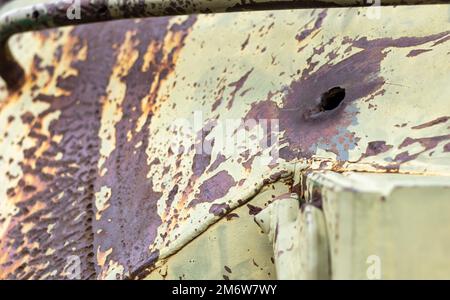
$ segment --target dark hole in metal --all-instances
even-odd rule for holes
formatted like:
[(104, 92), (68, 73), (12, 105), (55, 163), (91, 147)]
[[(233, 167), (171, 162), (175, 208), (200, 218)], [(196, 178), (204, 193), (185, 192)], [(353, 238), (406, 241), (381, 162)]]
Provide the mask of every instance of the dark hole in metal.
[(325, 111), (332, 110), (338, 107), (345, 97), (345, 89), (344, 89), (340, 87), (334, 87), (322, 94), (321, 99), (321, 109)]

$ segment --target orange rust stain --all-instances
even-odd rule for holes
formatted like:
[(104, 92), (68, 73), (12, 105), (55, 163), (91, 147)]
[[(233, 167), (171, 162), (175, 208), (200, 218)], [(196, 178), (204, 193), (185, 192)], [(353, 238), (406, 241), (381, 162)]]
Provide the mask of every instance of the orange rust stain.
[(24, 188), (19, 187), (15, 187), (12, 191), (9, 191), (9, 195), (8, 199), (14, 204), (24, 203), (35, 195), (45, 190), (46, 186), (38, 177), (30, 174), (24, 174), (21, 180), (23, 183)]
[[(36, 166), (38, 159), (42, 157), (46, 151), (50, 149), (52, 140), (52, 136), (48, 130), (49, 123), (39, 128), (33, 126), (38, 120), (35, 120), (33, 124), (30, 125), (33, 129), (35, 136), (46, 137), (45, 141), (40, 141), (36, 138), (33, 143), (34, 148), (31, 157), (24, 157), (21, 162), (22, 165), (32, 170), (36, 170), (37, 166)], [(45, 182), (41, 181), (38, 176), (32, 173), (24, 173), (21, 179), (22, 187), (18, 186), (14, 187), (14, 193), (11, 193), (11, 200), (14, 204), (25, 201), (34, 195), (45, 190), (46, 186)], [(42, 172), (47, 174), (56, 175), (56, 167), (47, 167), (40, 172)], [(55, 116), (47, 115), (39, 120), (42, 123), (46, 123), (51, 122)], [(56, 115), (59, 116), (58, 112)]]
[[(177, 225), (177, 221), (181, 221), (183, 216), (184, 218), (192, 208), (188, 208), (187, 205), (186, 205), (189, 199), (188, 197), (191, 195), (194, 189), (192, 185), (193, 185), (193, 181), (189, 181), (189, 185), (187, 186), (185, 190), (182, 194), (180, 201), (178, 201), (175, 207), (175, 208), (170, 209), (169, 213), (168, 214), (164, 213), (165, 214), (161, 217), (163, 221), (164, 222), (169, 223), (169, 225), (166, 230), (166, 231), (169, 235), (175, 229)], [(176, 221), (168, 222), (167, 221), (172, 218), (176, 219)]]
[(103, 167), (104, 162), (114, 149), (116, 145), (115, 136), (115, 124), (121, 120), (123, 114), (121, 105), (126, 93), (126, 84), (124, 83), (122, 78), (127, 75), (129, 71), (135, 63), (138, 58), (139, 52), (135, 49), (138, 45), (138, 41), (134, 39), (137, 31), (131, 31), (126, 33), (125, 39), (124, 43), (120, 46), (116, 64), (112, 71), (107, 89), (107, 97), (102, 97), (102, 104), (101, 126), (99, 136), (101, 139), (101, 147), (100, 151), (101, 157), (98, 163), (99, 168)]
[[(18, 226), (25, 218), (42, 209), (45, 208), (45, 204), (41, 202), (35, 202), (37, 203), (30, 207), (28, 213), (19, 218), (14, 218), (9, 220), (9, 224), (0, 237), (0, 265), (2, 266), (0, 270), (0, 278), (14, 272), (19, 269), (23, 269), (24, 272), (29, 269), (26, 262), (29, 260), (29, 254), (18, 257), (14, 254), (21, 253), (26, 250), (27, 254), (31, 252), (35, 249), (40, 249), (40, 246), (38, 242), (31, 243), (25, 235), (25, 241), (16, 248), (13, 247), (14, 237), (12, 240), (11, 238), (5, 239), (5, 238), (10, 230)], [(28, 224), (23, 224), (24, 226), (22, 230), (29, 230), (33, 227), (33, 222)]]
[(108, 256), (112, 253), (113, 249), (111, 248), (105, 251), (104, 252), (100, 250), (100, 246), (98, 246), (97, 251), (97, 262), (99, 267), (103, 268), (107, 259)]
[[(146, 64), (144, 64), (143, 68), (148, 69), (150, 65), (148, 62), (152, 61), (161, 48), (164, 57), (163, 58), (156, 68), (159, 75), (165, 70), (169, 73), (173, 72), (181, 51), (184, 45), (184, 39), (187, 32), (179, 31), (174, 32), (170, 31), (166, 36), (162, 45), (155, 43), (151, 43), (148, 48), (148, 51), (145, 55), (145, 60)], [(167, 76), (163, 77), (159, 76), (152, 82), (147, 96), (141, 100), (141, 109), (142, 113), (140, 118), (138, 120), (136, 128), (136, 132), (141, 131), (149, 114), (156, 111), (159, 107), (155, 105), (159, 90), (163, 83), (167, 80)], [(191, 32), (192, 28), (188, 28), (188, 33)]]
[(133, 39), (136, 35), (136, 31), (132, 31), (126, 33), (125, 41), (120, 48), (117, 60), (118, 64), (113, 68), (113, 75), (119, 78), (126, 75), (134, 64), (138, 56), (138, 51), (134, 48), (138, 46), (138, 41)]
[(158, 49), (161, 47), (160, 43), (156, 41), (152, 41), (148, 46), (145, 54), (143, 59), (144, 61), (141, 70), (142, 72), (146, 72), (149, 70), (154, 57), (154, 53), (157, 53)]
[[(62, 46), (63, 44), (61, 56), (59, 57), (54, 56), (52, 59), (51, 65), (56, 67), (52, 75), (46, 83), (41, 89), (41, 93), (51, 95), (57, 97), (63, 96), (67, 96), (71, 93), (65, 90), (58, 87), (58, 80), (66, 78), (70, 76), (78, 76), (78, 71), (70, 66), (77, 61), (83, 61), (87, 59), (87, 44), (76, 37), (70, 36), (72, 35), (68, 35), (63, 38), (59, 39), (58, 41)], [(73, 49), (79, 44), (83, 44), (83, 47), (75, 53), (74, 53)]]

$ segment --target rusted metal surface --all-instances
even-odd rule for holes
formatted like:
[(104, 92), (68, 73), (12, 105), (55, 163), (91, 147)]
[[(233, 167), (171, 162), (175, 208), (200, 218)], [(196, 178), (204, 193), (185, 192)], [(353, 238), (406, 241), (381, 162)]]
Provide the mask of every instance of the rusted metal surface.
[[(9, 95), (3, 87), (0, 105), (0, 235), (0, 278), (66, 278), (67, 257), (75, 255), (81, 259), (81, 278), (134, 278), (143, 276), (237, 207), (242, 206), (270, 183), (282, 180), (290, 183), (290, 192), (298, 192), (301, 186), (292, 179), (298, 164), (313, 169), (390, 173), (407, 173), (450, 176), (450, 141), (448, 95), (450, 36), (447, 5), (382, 7), (380, 19), (368, 18), (366, 8), (340, 8), (218, 14), (117, 21), (20, 34), (10, 40), (11, 49), (25, 70), (24, 85)], [(342, 103), (329, 111), (322, 101), (325, 93), (338, 86), (346, 90)], [(193, 140), (174, 151), (173, 144), (187, 131)], [(191, 126), (200, 112), (202, 119), (199, 126)], [(256, 137), (239, 141), (238, 134)], [(224, 126), (227, 120), (238, 120), (232, 125)]]
[(7, 46), (7, 41), (11, 35), (21, 32), (67, 25), (82, 24), (117, 19), (156, 16), (167, 16), (200, 13), (227, 12), (253, 10), (287, 9), (310, 7), (320, 8), (322, 7), (379, 5), (408, 4), (422, 4), (443, 3), (447, 0), (384, 0), (379, 2), (362, 0), (256, 0), (247, 2), (238, 0), (203, 0), (187, 1), (165, 0), (136, 0), (132, 1), (114, 0), (85, 0), (69, 1), (65, 0), (51, 1), (25, 1), (0, 12), (0, 75), (6, 82), (9, 89), (13, 90), (18, 88), (23, 84), (24, 74), (22, 67), (17, 62)]
[[(144, 279), (216, 279), (233, 280), (238, 279), (242, 280), (249, 279), (277, 279), (273, 248), (265, 233), (260, 229), (254, 219), (257, 214), (272, 203), (281, 199), (280, 195), (289, 195), (292, 181), (288, 179), (266, 185), (255, 197), (228, 213), (216, 223), (210, 226), (207, 230), (185, 246), (181, 250), (165, 259), (159, 260), (154, 267), (147, 269), (148, 274)], [(217, 210), (221, 207), (216, 205), (213, 209)]]

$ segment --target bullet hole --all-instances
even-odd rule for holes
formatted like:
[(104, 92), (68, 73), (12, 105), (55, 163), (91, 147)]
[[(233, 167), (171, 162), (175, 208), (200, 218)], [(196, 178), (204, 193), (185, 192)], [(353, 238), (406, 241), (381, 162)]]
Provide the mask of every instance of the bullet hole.
[(332, 110), (338, 107), (345, 97), (345, 89), (344, 89), (340, 87), (334, 87), (322, 94), (321, 99), (320, 106), (321, 104), (321, 110), (326, 111)]

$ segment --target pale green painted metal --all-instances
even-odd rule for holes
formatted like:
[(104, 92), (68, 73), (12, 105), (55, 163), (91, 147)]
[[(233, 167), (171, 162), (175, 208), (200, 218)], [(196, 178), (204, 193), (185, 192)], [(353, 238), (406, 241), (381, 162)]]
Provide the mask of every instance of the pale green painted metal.
[[(86, 274), (98, 278), (158, 277), (159, 271), (168, 278), (186, 273), (182, 266), (199, 257), (201, 245), (195, 242), (207, 239), (206, 243), (219, 253), (214, 237), (229, 232), (223, 240), (239, 245), (239, 236), (229, 237), (239, 231), (222, 229), (228, 224), (249, 224), (254, 221), (251, 207), (245, 207), (257, 198), (260, 209), (296, 193), (301, 202), (312, 200), (313, 188), (300, 186), (303, 173), (308, 182), (319, 181), (330, 249), (339, 248), (341, 254), (352, 249), (365, 249), (364, 236), (370, 234), (373, 225), (382, 232), (395, 232), (395, 217), (403, 231), (417, 226), (406, 221), (404, 213), (419, 216), (428, 209), (446, 219), (447, 203), (438, 197), (447, 196), (441, 184), (417, 189), (420, 193), (409, 192), (397, 199), (397, 195), (386, 193), (392, 201), (363, 200), (374, 190), (384, 193), (383, 186), (395, 182), (392, 172), (414, 184), (436, 177), (445, 182), (450, 177), (448, 87), (448, 5), (382, 7), (380, 19), (368, 18), (366, 8), (333, 8), (203, 15), (163, 19), (161, 34), (145, 40), (149, 27), (141, 26), (146, 20), (127, 21), (124, 32), (117, 32), (113, 24), (97, 24), (83, 27), (69, 27), (42, 32), (25, 33), (11, 38), (10, 49), (25, 71), (25, 84), (15, 92), (0, 91), (0, 145), (4, 157), (0, 160), (1, 277), (65, 278), (58, 268), (66, 239), (59, 244), (52, 239), (63, 236), (53, 231), (61, 227), (59, 222), (65, 216), (54, 210), (60, 199), (70, 202), (77, 197), (63, 198), (65, 190), (46, 198), (28, 199), (40, 190), (55, 189), (33, 172), (42, 166), (41, 157), (51, 162), (46, 167), (45, 174), (62, 174), (78, 166), (47, 150), (54, 145), (63, 147), (64, 137), (54, 132), (67, 119), (68, 123), (84, 122), (66, 134), (75, 142), (86, 136), (98, 141), (92, 151), (99, 158), (94, 163), (78, 162), (92, 168), (93, 190), (84, 194), (85, 181), (75, 182), (72, 192), (89, 201), (92, 211), (87, 212), (86, 222), (101, 222), (124, 226), (127, 235), (135, 235), (133, 224), (155, 217), (159, 223), (141, 231), (150, 232), (155, 227), (155, 240), (136, 251), (140, 256), (159, 253), (135, 264), (127, 264), (128, 252), (111, 245), (103, 237), (106, 234), (116, 237), (120, 232), (102, 228), (88, 232), (98, 242), (89, 254), (97, 272)], [(189, 148), (185, 156), (169, 155), (170, 136), (179, 136), (170, 129), (176, 119), (191, 119), (194, 112), (202, 112), (204, 120), (223, 122), (232, 119), (278, 118), (282, 129), (278, 134), (283, 139), (272, 147), (286, 155), (267, 163), (267, 153), (258, 153), (258, 143), (238, 153), (226, 153), (218, 143), (223, 135), (218, 126), (208, 132), (207, 138), (216, 140), (214, 150), (199, 173), (196, 149)], [(302, 122), (303, 115), (295, 110), (313, 102), (336, 84), (346, 89), (348, 97), (337, 110), (328, 113), (322, 122)], [(129, 219), (109, 217), (120, 189), (133, 193), (128, 187), (138, 183), (150, 185), (157, 196), (144, 198), (122, 196), (125, 204), (141, 200), (155, 201), (155, 209), (129, 213)], [(229, 248), (220, 261), (243, 276), (245, 268), (239, 268), (239, 263), (249, 266), (252, 256), (245, 257), (246, 249)], [(332, 256), (331, 270), (335, 278), (360, 278), (362, 273), (339, 273), (365, 262), (349, 260), (347, 257)], [(393, 216), (391, 220), (375, 219), (376, 222), (366, 222), (363, 217), (347, 215), (338, 222), (351, 231), (336, 231), (335, 213), (347, 213), (342, 203), (371, 218)], [(87, 100), (99, 106), (88, 113), (69, 114), (68, 106), (51, 105), (71, 101), (76, 109), (77, 101)], [(352, 231), (349, 222), (356, 221), (367, 228), (354, 237), (359, 243), (351, 244), (342, 234)], [(120, 179), (115, 173), (115, 166), (128, 167), (130, 157), (140, 157), (139, 164)], [(269, 243), (255, 245), (264, 247), (256, 256), (265, 263), (264, 272), (271, 269)], [(36, 227), (55, 243), (44, 252), (39, 250), (43, 244), (35, 241)], [(197, 267), (195, 275), (224, 273), (221, 263), (210, 272), (208, 264), (191, 264)], [(70, 135), (87, 124), (84, 119), (88, 114), (98, 127), (80, 132), (75, 138)], [(102, 46), (96, 33), (116, 35), (115, 43)], [(341, 187), (362, 186), (354, 193), (364, 201), (349, 201), (348, 190)], [(261, 241), (258, 228), (247, 226), (242, 238), (255, 234), (254, 241)], [(398, 247), (406, 252), (407, 242), (400, 244), (400, 241), (385, 244), (390, 252)], [(423, 218), (416, 224), (425, 230), (437, 219)], [(430, 236), (434, 244), (447, 237), (444, 230)], [(437, 196), (426, 205), (425, 191), (437, 189)], [(256, 266), (250, 270), (252, 278), (267, 278)], [(85, 87), (91, 87), (96, 80), (104, 83), (88, 96)], [(348, 174), (361, 173), (365, 180), (349, 180)], [(237, 128), (237, 131), (252, 135), (257, 128)], [(370, 74), (356, 79), (351, 76), (362, 69)], [(134, 177), (140, 165), (150, 166), (146, 172)], [(33, 216), (40, 213), (51, 218), (38, 222)], [(445, 277), (445, 272), (422, 273), (433, 277)], [(129, 132), (122, 129), (120, 124), (134, 122)], [(145, 92), (139, 97), (129, 93), (144, 87)], [(421, 256), (420, 248), (413, 248), (409, 255)], [(115, 157), (114, 153), (127, 148), (131, 152)], [(87, 82), (83, 77), (94, 73), (97, 77)], [(238, 223), (233, 213), (239, 211), (242, 223)], [(378, 250), (384, 260), (382, 238)], [(64, 223), (70, 230), (79, 223)], [(141, 132), (151, 132), (151, 137), (142, 137)], [(70, 234), (66, 242), (77, 243)], [(75, 159), (83, 153), (71, 151)], [(53, 263), (36, 263), (39, 258)], [(94, 63), (87, 59), (92, 55), (97, 57)], [(125, 111), (131, 102), (135, 110)], [(317, 235), (302, 237), (313, 241)], [(333, 183), (327, 186), (321, 176)], [(318, 273), (305, 273), (309, 279)], [(218, 173), (227, 180), (216, 180)], [(415, 196), (410, 209), (408, 199)], [(134, 181), (127, 186), (124, 178)], [(334, 236), (338, 232), (341, 238), (338, 242)], [(178, 133), (188, 126), (181, 124)], [(442, 253), (433, 257), (443, 259)]]
[[(303, 193), (307, 202), (319, 197), (325, 218), (328, 235), (332, 279), (450, 279), (449, 255), (450, 251), (450, 220), (448, 216), (450, 209), (450, 181), (448, 177), (395, 174), (377, 174), (346, 172), (341, 174), (329, 171), (305, 173), (303, 177), (306, 188)], [(318, 253), (321, 248), (317, 247)]]
[(298, 279), (299, 280), (323, 280), (331, 278), (331, 271), (328, 240), (325, 218), (322, 210), (310, 204), (301, 204), (297, 194), (291, 194), (289, 197), (281, 198), (267, 206), (264, 210), (257, 215), (255, 219), (258, 224), (268, 236), (273, 245), (273, 249), (275, 264), (277, 275), (277, 279), (286, 280)]
[[(241, 11), (287, 9), (306, 7), (323, 8), (321, 7), (386, 5), (409, 4), (423, 4), (444, 3), (446, 0), (384, 0), (377, 2), (362, 0), (256, 0), (247, 2), (238, 0), (200, 0), (190, 1), (162, 0), (135, 0), (131, 1), (117, 0), (77, 0), (72, 2), (64, 0), (20, 2), (16, 5), (12, 5), (0, 11), (0, 75), (7, 83), (9, 89), (16, 89), (22, 84), (24, 73), (21, 67), (14, 59), (13, 55), (7, 47), (7, 40), (12, 34), (28, 31), (69, 25), (84, 24), (112, 20), (116, 19), (191, 14)], [(80, 16), (70, 15), (76, 8)]]

